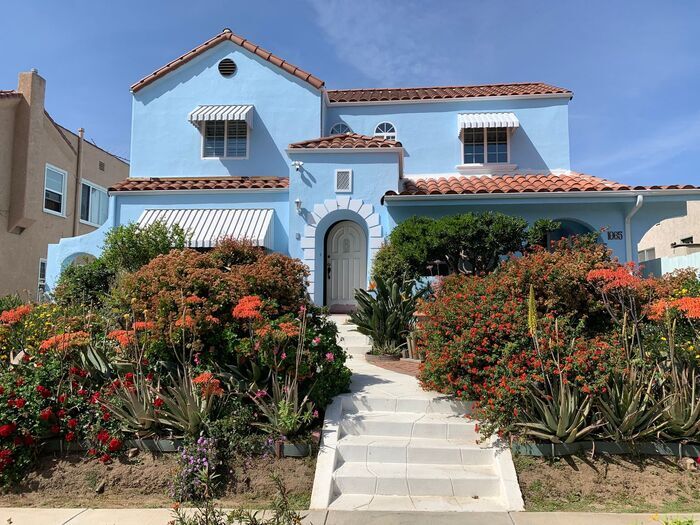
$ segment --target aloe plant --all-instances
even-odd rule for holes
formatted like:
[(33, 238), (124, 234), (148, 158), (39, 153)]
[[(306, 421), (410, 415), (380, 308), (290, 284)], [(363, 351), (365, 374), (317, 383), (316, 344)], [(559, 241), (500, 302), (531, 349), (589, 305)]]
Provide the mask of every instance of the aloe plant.
[(172, 429), (181, 435), (198, 436), (219, 398), (215, 395), (207, 395), (198, 391), (188, 371), (173, 379), (173, 383), (158, 393), (158, 397), (163, 401), (162, 405), (158, 413), (157, 420), (160, 425)]
[(664, 385), (665, 402), (663, 417), (667, 424), (661, 433), (664, 437), (672, 439), (691, 440), (697, 441), (700, 437), (700, 394), (698, 390), (696, 370), (691, 366), (686, 364), (680, 371), (675, 368), (668, 386)]
[(428, 294), (428, 287), (417, 287), (415, 281), (402, 279), (386, 280), (379, 276), (375, 276), (375, 289), (369, 291), (358, 289), (355, 293), (355, 298), (358, 306), (356, 311), (351, 314), (351, 321), (356, 325), (359, 332), (370, 337), (372, 341), (373, 353), (392, 355), (397, 355), (406, 344), (406, 339), (414, 324), (414, 316), (418, 301)]
[(158, 420), (156, 415), (154, 403), (155, 397), (154, 391), (141, 373), (136, 373), (133, 379), (133, 384), (126, 384), (123, 380), (108, 402), (102, 402), (120, 424), (123, 431), (134, 434), (141, 439), (148, 438), (155, 434), (158, 428)]
[(515, 424), (521, 427), (526, 435), (555, 443), (572, 443), (583, 439), (594, 430), (600, 426), (600, 421), (590, 422), (590, 416), (593, 404), (591, 396), (584, 394), (575, 386), (565, 381), (561, 375), (552, 383), (547, 383), (542, 388), (531, 385), (527, 391), (527, 406), (522, 417), (525, 421)]
[(631, 366), (630, 370), (625, 372), (618, 372), (611, 375), (606, 389), (597, 399), (596, 403), (604, 418), (603, 430), (606, 437), (618, 442), (630, 442), (657, 437), (668, 424), (663, 418), (666, 398), (659, 399), (655, 393), (656, 379), (640, 370), (636, 366)]

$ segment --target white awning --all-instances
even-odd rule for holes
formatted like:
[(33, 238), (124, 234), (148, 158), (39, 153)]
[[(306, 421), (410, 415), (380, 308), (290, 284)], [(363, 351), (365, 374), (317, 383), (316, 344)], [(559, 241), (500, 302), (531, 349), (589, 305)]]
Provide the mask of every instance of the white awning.
[(205, 121), (245, 121), (252, 128), (253, 105), (200, 105), (189, 113), (188, 120), (195, 125)]
[(188, 246), (195, 248), (209, 248), (215, 246), (218, 241), (226, 237), (234, 238), (239, 240), (248, 239), (256, 245), (272, 249), (273, 243), (273, 220), (274, 210), (270, 209), (145, 209), (137, 221), (140, 226), (147, 226), (157, 221), (162, 221), (169, 226), (177, 224), (189, 234)]
[(468, 113), (458, 114), (458, 126), (460, 130), (466, 128), (514, 128), (519, 127), (519, 121), (513, 112), (504, 112), (502, 113)]

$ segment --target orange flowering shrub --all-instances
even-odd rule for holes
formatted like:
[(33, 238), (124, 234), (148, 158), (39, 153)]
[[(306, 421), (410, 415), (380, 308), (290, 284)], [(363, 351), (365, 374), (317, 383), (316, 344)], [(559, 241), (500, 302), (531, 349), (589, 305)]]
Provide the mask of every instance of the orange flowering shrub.
[(8, 325), (13, 325), (19, 322), (24, 318), (31, 312), (32, 306), (28, 304), (26, 304), (10, 310), (3, 311), (0, 315), (0, 323)]
[(90, 334), (84, 331), (79, 331), (75, 332), (69, 332), (55, 335), (43, 341), (39, 347), (40, 351), (56, 350), (64, 352), (73, 349), (83, 347), (88, 345), (90, 341)]

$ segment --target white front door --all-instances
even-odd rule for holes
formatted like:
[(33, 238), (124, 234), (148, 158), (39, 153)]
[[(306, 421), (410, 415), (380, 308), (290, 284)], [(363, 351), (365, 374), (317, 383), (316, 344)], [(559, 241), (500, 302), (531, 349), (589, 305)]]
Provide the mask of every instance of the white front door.
[(325, 254), (325, 287), (326, 303), (332, 312), (345, 312), (353, 310), (356, 305), (354, 294), (355, 289), (365, 287), (367, 280), (367, 240), (364, 230), (357, 224), (351, 221), (341, 221), (332, 226), (327, 235)]

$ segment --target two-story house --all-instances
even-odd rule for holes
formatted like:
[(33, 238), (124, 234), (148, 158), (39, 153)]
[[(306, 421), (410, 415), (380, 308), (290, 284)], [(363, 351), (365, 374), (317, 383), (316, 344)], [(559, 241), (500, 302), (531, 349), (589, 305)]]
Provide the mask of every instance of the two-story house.
[(129, 176), (129, 166), (125, 161), (86, 141), (82, 129), (76, 134), (55, 122), (45, 110), (46, 81), (34, 70), (19, 74), (18, 87), (14, 90), (0, 91), (0, 295), (18, 293), (26, 299), (34, 299), (40, 295), (44, 286), (48, 245), (68, 236), (83, 235), (95, 230), (107, 220), (107, 187)]
[(309, 291), (314, 301), (340, 311), (353, 304), (353, 289), (366, 286), (373, 257), (394, 225), (413, 215), (438, 216), (470, 211), (494, 210), (528, 219), (550, 218), (563, 222), (559, 235), (601, 230), (601, 238), (622, 260), (635, 260), (640, 237), (661, 219), (686, 214), (686, 200), (700, 198), (700, 189), (687, 186), (632, 187), (570, 170), (568, 109), (572, 91), (538, 82), (490, 85), (413, 88), (329, 90), (321, 80), (226, 29), (219, 34), (134, 84), (131, 159), (131, 178), (110, 188), (109, 218), (103, 227), (89, 235), (65, 240), (49, 249), (49, 282), (54, 282), (65, 264), (80, 254), (98, 254), (105, 232), (112, 226), (133, 222), (145, 225), (157, 219), (179, 224), (190, 231), (192, 247), (207, 248), (223, 236), (246, 237), (267, 248), (301, 258), (311, 270)]

